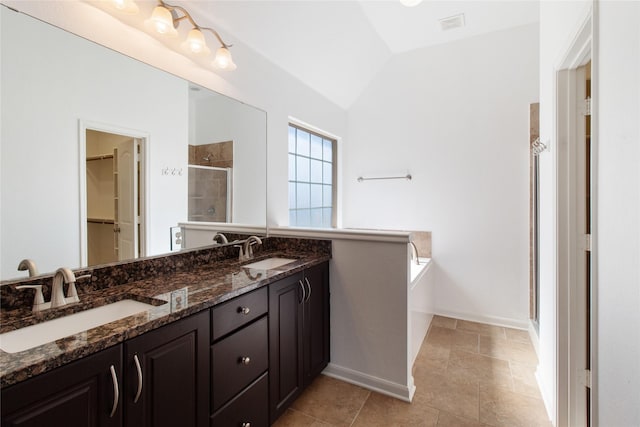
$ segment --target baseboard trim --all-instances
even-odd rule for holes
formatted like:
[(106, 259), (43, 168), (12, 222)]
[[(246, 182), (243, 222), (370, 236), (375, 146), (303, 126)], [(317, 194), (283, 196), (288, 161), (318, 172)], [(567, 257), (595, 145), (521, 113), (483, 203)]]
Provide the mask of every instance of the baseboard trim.
[(481, 315), (457, 312), (453, 311), (435, 309), (435, 314), (441, 316), (482, 323), (498, 326), (506, 327), (524, 330), (528, 330), (530, 321), (528, 319), (524, 320), (494, 316)]
[(330, 363), (322, 373), (330, 377), (334, 378), (392, 397), (411, 403), (416, 388), (413, 382), (413, 377), (410, 377), (410, 383), (406, 386), (396, 383), (364, 373)]
[(535, 328), (533, 321), (529, 320), (528, 330), (529, 336), (535, 350), (536, 354), (539, 360), (539, 340), (538, 333)]
[(554, 427), (557, 425), (556, 422), (554, 407), (550, 401), (550, 397), (544, 392), (545, 388), (542, 386), (544, 385), (542, 379), (540, 372), (540, 365), (538, 365), (535, 374), (536, 381), (541, 394), (544, 406), (550, 421)]

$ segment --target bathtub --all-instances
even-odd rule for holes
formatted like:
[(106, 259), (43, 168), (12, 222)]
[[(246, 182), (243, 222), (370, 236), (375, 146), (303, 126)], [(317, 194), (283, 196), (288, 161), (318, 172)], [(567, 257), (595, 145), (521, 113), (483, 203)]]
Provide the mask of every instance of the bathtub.
[(416, 280), (430, 268), (431, 262), (431, 258), (418, 258), (419, 263), (417, 264), (411, 260), (410, 267), (410, 283), (413, 285)]
[(434, 289), (432, 267), (432, 263), (430, 258), (419, 258), (419, 265), (412, 261), (410, 262), (409, 289), (408, 295), (409, 317), (408, 321), (409, 333), (409, 351), (411, 366), (413, 364), (429, 328), (433, 315), (433, 299)]

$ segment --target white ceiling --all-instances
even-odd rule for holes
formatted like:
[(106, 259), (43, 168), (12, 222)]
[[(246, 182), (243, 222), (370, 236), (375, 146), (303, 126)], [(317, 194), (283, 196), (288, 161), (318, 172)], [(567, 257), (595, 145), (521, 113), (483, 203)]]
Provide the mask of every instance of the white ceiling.
[[(192, 0), (178, 2), (200, 19), (217, 28), (229, 44), (238, 39), (344, 109), (350, 106), (384, 65), (395, 54), (512, 27), (539, 22), (539, 1), (504, 0), (500, 1), (436, 1), (426, 0), (414, 7), (405, 7), (396, 0), (292, 0), (251, 0), (217, 1)], [(442, 32), (437, 20), (464, 12), (466, 26)], [(242, 58), (234, 58), (238, 66), (242, 66)]]

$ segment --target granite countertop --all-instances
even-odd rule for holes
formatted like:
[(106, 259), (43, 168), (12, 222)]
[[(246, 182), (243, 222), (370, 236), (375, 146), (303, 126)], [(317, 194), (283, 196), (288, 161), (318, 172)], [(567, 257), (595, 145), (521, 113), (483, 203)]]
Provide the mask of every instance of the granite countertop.
[[(196, 268), (189, 271), (160, 275), (147, 279), (85, 293), (78, 287), (81, 302), (65, 307), (34, 314), (28, 309), (2, 312), (0, 332), (6, 332), (64, 315), (126, 299), (132, 299), (155, 305), (147, 311), (24, 351), (15, 353), (7, 353), (0, 350), (0, 387), (6, 387), (80, 358), (107, 348), (144, 333), (211, 307), (327, 260), (331, 256), (317, 253), (277, 251), (273, 252), (263, 252), (256, 259), (240, 263), (237, 259), (229, 259)], [(241, 265), (276, 256), (297, 259), (293, 262), (270, 270), (245, 269)]]

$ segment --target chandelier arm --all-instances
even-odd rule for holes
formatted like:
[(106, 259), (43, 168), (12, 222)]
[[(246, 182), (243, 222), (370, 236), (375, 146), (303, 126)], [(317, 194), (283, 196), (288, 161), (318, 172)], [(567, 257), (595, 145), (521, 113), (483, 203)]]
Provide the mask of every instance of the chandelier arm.
[(159, 4), (171, 10), (178, 10), (184, 14), (184, 15), (180, 17), (174, 18), (174, 24), (178, 24), (181, 20), (186, 19), (193, 25), (193, 27), (201, 31), (206, 30), (212, 33), (223, 47), (228, 49), (234, 45), (225, 43), (217, 31), (212, 28), (208, 27), (202, 27), (198, 25), (186, 9), (180, 6), (167, 3), (162, 0), (158, 0)]
[(223, 41), (221, 37), (217, 31), (211, 28), (207, 27), (199, 27), (199, 28), (201, 31), (206, 30), (211, 32), (217, 39), (222, 46), (223, 47), (228, 49), (229, 48), (233, 46), (234, 45), (228, 44), (227, 44)]
[(183, 16), (173, 18), (174, 24), (180, 23), (179, 22), (184, 19), (187, 19), (195, 28), (200, 29), (198, 25), (186, 9), (178, 5), (174, 5), (167, 3), (162, 0), (158, 0), (159, 4), (164, 7), (170, 10), (177, 10), (183, 13)]

